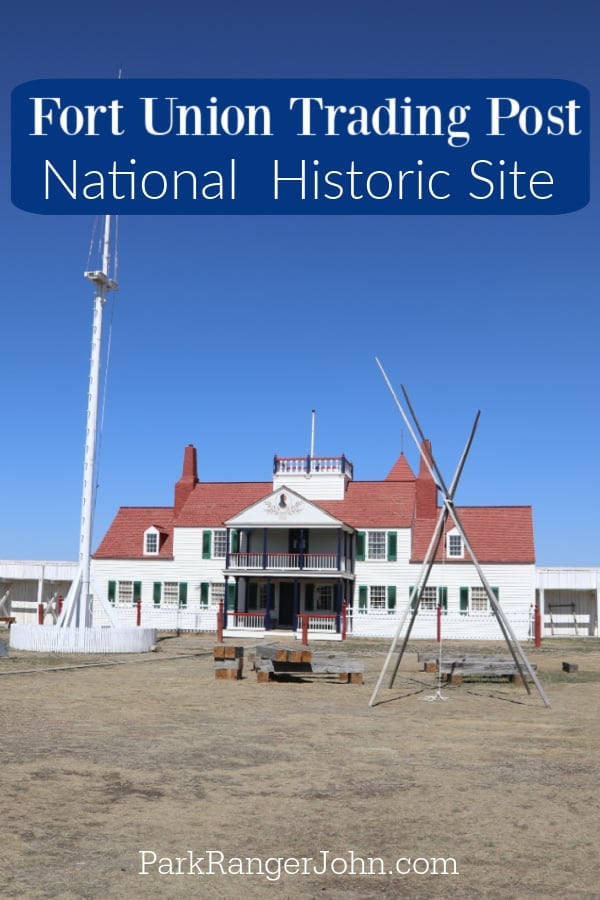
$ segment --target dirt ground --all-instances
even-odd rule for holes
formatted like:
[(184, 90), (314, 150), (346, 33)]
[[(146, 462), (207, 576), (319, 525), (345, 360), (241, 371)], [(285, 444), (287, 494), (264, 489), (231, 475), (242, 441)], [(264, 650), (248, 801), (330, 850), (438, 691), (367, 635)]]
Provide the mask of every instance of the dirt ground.
[[(351, 685), (324, 678), (295, 682), (259, 684), (247, 658), (256, 642), (247, 642), (244, 678), (238, 682), (215, 680), (212, 655), (214, 635), (161, 636), (157, 652), (132, 657), (43, 656), (14, 651), (0, 661), (0, 704), (2, 785), (0, 896), (8, 898), (168, 898), (172, 897), (245, 898), (375, 898), (599, 898), (597, 837), (600, 819), (599, 754), (600, 640), (546, 640), (540, 650), (524, 645), (552, 706), (546, 709), (533, 685), (530, 696), (522, 685), (481, 681), (445, 687), (436, 701), (437, 675), (421, 672), (416, 653), (436, 646), (422, 642), (410, 643), (393, 690), (385, 683), (373, 708), (368, 704), (390, 642), (358, 641), (313, 647), (347, 653), (365, 662), (365, 685)], [(508, 653), (504, 644), (444, 644), (444, 652)], [(578, 674), (562, 673), (562, 661), (579, 663)]]

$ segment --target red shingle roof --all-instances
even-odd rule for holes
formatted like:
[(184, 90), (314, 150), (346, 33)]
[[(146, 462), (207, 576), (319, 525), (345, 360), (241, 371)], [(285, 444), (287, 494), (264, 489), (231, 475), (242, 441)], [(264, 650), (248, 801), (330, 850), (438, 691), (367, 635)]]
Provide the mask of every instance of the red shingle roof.
[(109, 529), (94, 555), (97, 558), (120, 558), (125, 559), (146, 558), (143, 553), (144, 545), (144, 532), (153, 525), (160, 533), (158, 558), (171, 558), (173, 554), (173, 509), (162, 507), (139, 508), (135, 507), (121, 507), (118, 512)]
[[(458, 516), (468, 540), (477, 558), (480, 563), (516, 563), (527, 564), (535, 562), (535, 555), (532, 514), (531, 507), (457, 507)], [(423, 562), (437, 521), (429, 519), (415, 522), (412, 537), (411, 562)], [(466, 555), (464, 559), (452, 559), (444, 558), (444, 562), (452, 564), (470, 561), (470, 556)], [(454, 522), (449, 518), (446, 531), (454, 529)], [(440, 561), (443, 555), (443, 549), (441, 544), (436, 559)]]
[[(153, 525), (161, 532), (159, 558), (173, 558), (173, 527), (222, 528), (226, 521), (273, 492), (272, 482), (227, 482), (209, 483), (199, 482), (194, 484), (177, 517), (173, 508), (155, 507), (140, 508), (124, 507), (120, 509), (95, 554), (95, 558), (128, 559), (149, 558), (143, 554), (143, 533)], [(384, 481), (353, 481), (349, 483), (343, 500), (310, 501), (352, 528), (360, 529), (412, 528), (412, 562), (423, 562), (436, 522), (435, 518), (414, 520), (417, 481), (402, 453)], [(458, 510), (466, 534), (480, 563), (534, 563), (535, 557), (531, 507), (465, 507)], [(433, 496), (425, 515), (431, 515), (435, 509), (435, 500)], [(447, 528), (452, 529), (453, 523), (449, 520)], [(437, 559), (443, 558), (441, 548)], [(452, 564), (462, 560), (447, 560)]]

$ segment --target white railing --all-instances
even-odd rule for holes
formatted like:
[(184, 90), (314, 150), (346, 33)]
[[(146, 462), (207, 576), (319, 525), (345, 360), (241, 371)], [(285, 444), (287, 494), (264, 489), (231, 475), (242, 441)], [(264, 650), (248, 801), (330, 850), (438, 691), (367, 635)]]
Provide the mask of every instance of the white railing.
[(336, 632), (336, 626), (337, 616), (334, 614), (317, 614), (303, 613), (298, 616), (298, 631), (302, 631), (303, 622), (307, 621), (308, 632)]
[(328, 474), (347, 473), (351, 479), (353, 476), (353, 466), (351, 462), (344, 457), (297, 457), (275, 458), (275, 474), (316, 474), (321, 473)]
[(227, 615), (227, 629), (251, 630), (264, 629), (265, 613), (254, 612), (246, 613), (234, 612), (230, 611)]
[(283, 570), (292, 571), (307, 569), (321, 571), (338, 571), (338, 558), (336, 553), (307, 553), (303, 555), (296, 553), (277, 553), (269, 552), (265, 554), (258, 552), (238, 552), (229, 554), (229, 569)]

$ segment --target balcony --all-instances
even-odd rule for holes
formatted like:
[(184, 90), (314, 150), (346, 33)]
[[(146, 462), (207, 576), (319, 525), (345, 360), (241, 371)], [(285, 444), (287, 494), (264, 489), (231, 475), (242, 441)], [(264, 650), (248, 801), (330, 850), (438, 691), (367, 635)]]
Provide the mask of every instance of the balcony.
[(335, 457), (314, 457), (309, 455), (304, 457), (274, 457), (274, 475), (304, 475), (327, 474), (344, 474), (352, 481), (353, 475), (353, 465), (345, 456)]
[(301, 571), (318, 573), (329, 572), (351, 571), (351, 561), (342, 556), (338, 558), (337, 553), (314, 553), (252, 552), (238, 552), (229, 554), (227, 570), (246, 571), (297, 572)]

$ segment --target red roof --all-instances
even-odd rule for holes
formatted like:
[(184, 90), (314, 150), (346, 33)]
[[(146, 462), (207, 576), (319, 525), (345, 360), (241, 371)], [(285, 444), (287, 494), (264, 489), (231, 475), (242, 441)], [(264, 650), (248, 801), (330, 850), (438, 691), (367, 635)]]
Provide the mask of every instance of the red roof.
[[(457, 507), (456, 511), (466, 536), (477, 558), (479, 563), (500, 563), (527, 564), (535, 562), (535, 555), (532, 514), (531, 507)], [(416, 521), (413, 528), (411, 562), (424, 561), (437, 520), (429, 519)], [(443, 557), (443, 545), (441, 541), (436, 558), (452, 565), (471, 561), (471, 556), (466, 553), (464, 559)], [(445, 531), (452, 530), (455, 526), (449, 517)]]
[[(273, 492), (272, 482), (195, 482), (177, 517), (173, 508), (155, 507), (140, 508), (124, 507), (120, 509), (95, 554), (95, 558), (130, 559), (149, 558), (143, 553), (144, 532), (153, 525), (160, 531), (159, 558), (173, 558), (173, 527), (223, 528), (226, 521)], [(423, 487), (429, 476), (423, 473), (416, 479), (402, 453), (384, 481), (350, 481), (343, 500), (309, 500), (315, 505), (355, 529), (400, 529), (412, 527), (412, 562), (423, 561), (437, 520), (430, 517), (436, 508), (435, 492), (423, 509), (427, 517), (415, 521), (415, 501), (418, 482)], [(466, 534), (480, 563), (534, 563), (535, 557), (531, 507), (466, 507), (457, 509)], [(447, 560), (450, 564), (465, 562), (459, 559)], [(446, 530), (455, 527), (450, 519)], [(443, 557), (441, 548), (437, 559)]]
[(97, 558), (149, 558), (143, 554), (144, 545), (144, 534), (147, 529), (153, 526), (160, 532), (158, 558), (173, 558), (173, 509), (162, 507), (121, 507), (118, 512), (109, 529), (94, 555)]

